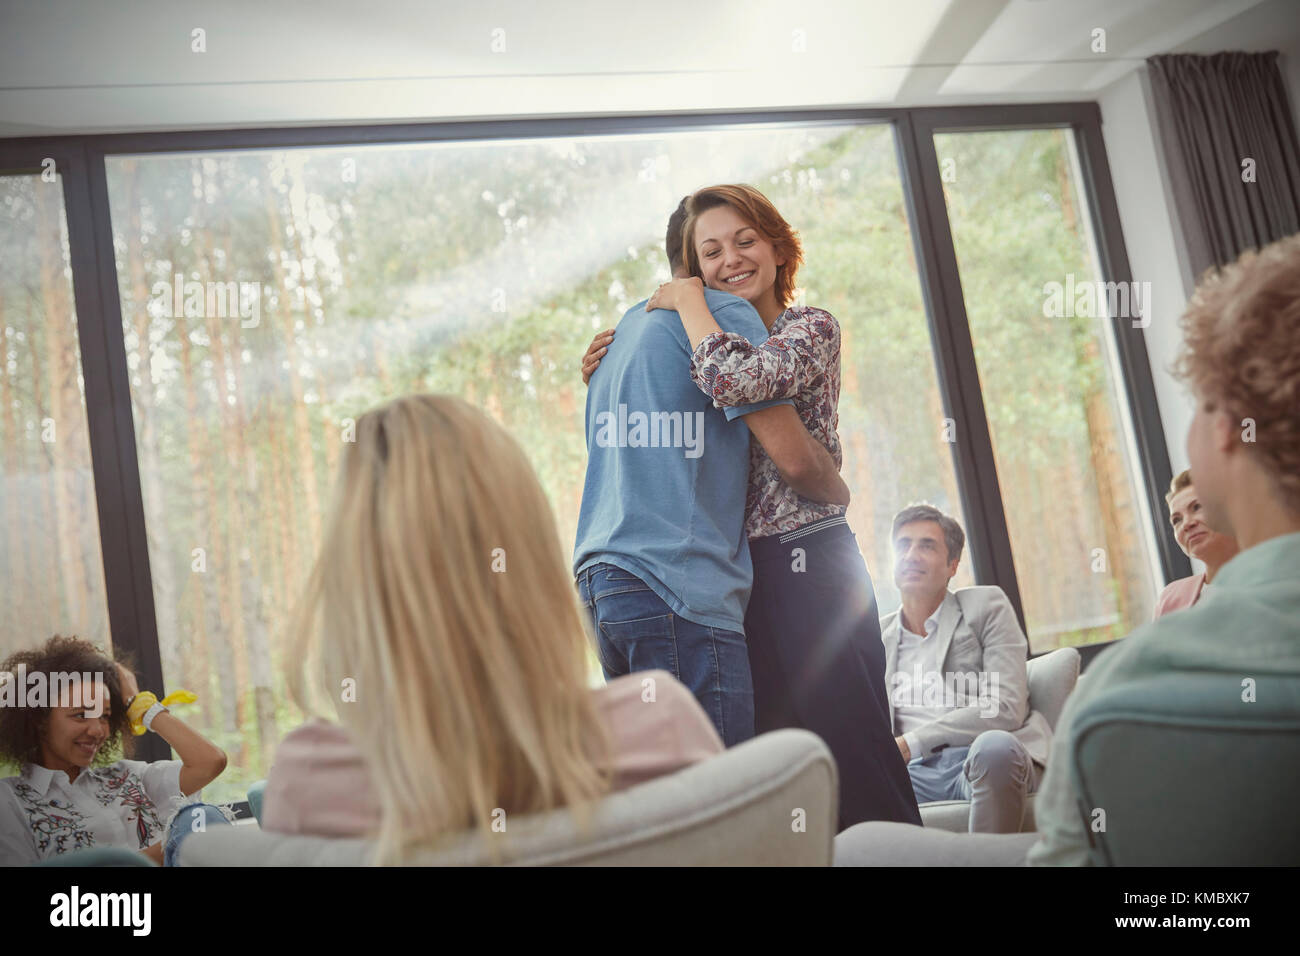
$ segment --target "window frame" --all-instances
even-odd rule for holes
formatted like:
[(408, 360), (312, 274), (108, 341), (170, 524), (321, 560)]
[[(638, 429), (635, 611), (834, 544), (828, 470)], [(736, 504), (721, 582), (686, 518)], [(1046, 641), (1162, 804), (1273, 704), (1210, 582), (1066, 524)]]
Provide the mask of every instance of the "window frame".
[[(1067, 128), (1074, 134), (1082, 180), (1078, 185), (1093, 225), (1101, 281), (1127, 283), (1132, 279), (1101, 129), (1100, 108), (1093, 102), (1006, 106), (940, 107), (915, 110), (899, 124), (910, 128), (912, 151), (907, 169), (916, 187), (908, 192), (916, 206), (916, 219), (926, 218), (929, 236), (913, 235), (918, 244), (917, 259), (933, 267), (925, 282), (940, 310), (927, 306), (934, 343), (941, 345), (939, 361), (946, 364), (940, 387), (953, 383), (953, 395), (944, 394), (945, 403), (970, 447), (968, 455), (954, 454), (968, 524), (975, 515), (984, 534), (968, 535), (977, 581), (1001, 585), (1008, 595), (1023, 630), (1025, 622), (969, 324), (934, 141), (934, 134), (1027, 129)], [(1167, 520), (1164, 493), (1173, 475), (1142, 327), (1112, 321), (1109, 325), (1123, 381), (1123, 393), (1141, 473), (1137, 480), (1151, 521), (1163, 583), (1192, 574), (1191, 562), (1178, 546)], [(1085, 662), (1114, 640), (1079, 646), (1089, 648)], [(932, 244), (919, 248), (924, 238)]]
[[(1024, 616), (933, 138), (935, 133), (1062, 127), (1073, 131), (1104, 282), (1132, 280), (1101, 129), (1101, 115), (1096, 101), (912, 108), (823, 109), (669, 114), (100, 134), (0, 140), (0, 171), (39, 171), (42, 158), (53, 157), (63, 181), (110, 628), (114, 647), (130, 655), (145, 685), (164, 689), (109, 204), (106, 158), (117, 155), (406, 144), (659, 133), (775, 125), (890, 123), (943, 405), (963, 438), (951, 446), (976, 581), (1004, 588), (1023, 628)], [(1111, 323), (1148, 507), (1165, 582), (1192, 572), (1162, 515), (1171, 469), (1143, 332), (1127, 323)], [(140, 741), (143, 759), (167, 759), (171, 748), (153, 734)], [(1086, 661), (1114, 642), (1079, 646)]]

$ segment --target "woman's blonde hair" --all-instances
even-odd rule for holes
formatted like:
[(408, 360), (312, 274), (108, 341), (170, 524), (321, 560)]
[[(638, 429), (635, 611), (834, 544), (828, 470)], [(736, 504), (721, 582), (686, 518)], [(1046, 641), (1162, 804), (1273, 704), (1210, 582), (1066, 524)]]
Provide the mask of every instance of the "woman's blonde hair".
[[(694, 236), (699, 215), (709, 209), (725, 205), (730, 206), (765, 239), (773, 244), (775, 257), (787, 259), (784, 264), (777, 267), (774, 285), (775, 298), (779, 307), (788, 308), (793, 300), (797, 273), (804, 260), (801, 242), (798, 235), (767, 197), (755, 188), (746, 184), (726, 184), (704, 188), (685, 198), (686, 216), (682, 229), (682, 252), (685, 266), (692, 276), (703, 276)], [(669, 256), (671, 262), (673, 250), (670, 245)]]
[[(309, 714), (325, 715), (324, 698), (364, 752), (382, 810), (376, 862), (397, 863), (408, 848), (428, 845), (441, 835), (477, 827), (487, 836), (500, 816), (571, 806), (584, 826), (596, 799), (609, 790), (608, 736), (600, 724), (587, 680), (587, 642), (574, 587), (548, 501), (524, 452), (506, 431), (481, 411), (450, 395), (412, 395), (367, 412), (357, 420), (355, 442), (346, 444), (322, 546), (293, 622), (289, 641), (291, 698)], [(354, 702), (346, 702), (344, 687), (355, 688)]]
[(1168, 491), (1166, 495), (1166, 499), (1167, 505), (1171, 505), (1173, 497), (1186, 488), (1192, 486), (1192, 482), (1189, 468), (1184, 470), (1173, 477)]

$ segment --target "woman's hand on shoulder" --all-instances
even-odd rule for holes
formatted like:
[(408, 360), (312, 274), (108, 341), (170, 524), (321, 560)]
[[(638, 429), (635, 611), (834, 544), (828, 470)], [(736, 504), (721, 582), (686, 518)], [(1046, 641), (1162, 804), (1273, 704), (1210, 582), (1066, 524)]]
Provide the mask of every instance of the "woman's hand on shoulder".
[(677, 278), (661, 284), (651, 296), (646, 306), (647, 312), (657, 309), (674, 310), (678, 309), (685, 296), (695, 294), (703, 294), (703, 282), (697, 275), (683, 278)]
[(615, 334), (615, 329), (608, 329), (596, 334), (582, 360), (581, 372), (584, 385), (588, 385), (591, 375), (599, 365), (602, 357), (606, 354), (609, 345), (612, 341)]

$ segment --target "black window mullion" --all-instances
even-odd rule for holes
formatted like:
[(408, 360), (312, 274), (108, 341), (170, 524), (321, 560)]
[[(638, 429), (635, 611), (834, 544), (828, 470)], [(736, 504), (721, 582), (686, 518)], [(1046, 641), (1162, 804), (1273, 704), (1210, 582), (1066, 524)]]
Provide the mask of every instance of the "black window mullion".
[(977, 582), (998, 585), (1006, 593), (1023, 628), (1025, 621), (990, 435), (933, 138), (934, 126), (924, 111), (906, 113), (898, 122), (901, 173), (914, 227), (913, 238), (944, 405), (955, 424), (954, 460), (967, 528), (968, 544)]
[[(92, 146), (82, 146), (70, 155), (71, 163), (63, 169), (68, 231), (89, 432), (110, 628), (114, 649), (130, 656), (142, 688), (163, 695), (164, 683), (157, 631), (122, 323), (103, 155)], [(148, 734), (136, 742), (135, 756), (144, 760), (170, 759), (172, 750), (158, 735)]]

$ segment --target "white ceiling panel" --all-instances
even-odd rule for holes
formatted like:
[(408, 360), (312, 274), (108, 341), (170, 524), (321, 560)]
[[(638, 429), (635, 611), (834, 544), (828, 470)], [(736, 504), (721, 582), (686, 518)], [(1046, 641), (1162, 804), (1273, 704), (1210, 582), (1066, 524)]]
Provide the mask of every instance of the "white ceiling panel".
[[(501, 1), (469, 4), (430, 0), (274, 0), (0, 0), (0, 136), (117, 131), (421, 121), (460, 118), (740, 111), (826, 106), (893, 106), (1088, 98), (1154, 53), (1209, 43), (1221, 25), (1242, 43), (1270, 43), (1296, 31), (1298, 0), (847, 0), (614, 3), (591, 0)], [(1107, 53), (1094, 55), (1088, 46), (1093, 27), (1107, 29)], [(195, 29), (204, 30), (205, 52), (190, 49)]]

